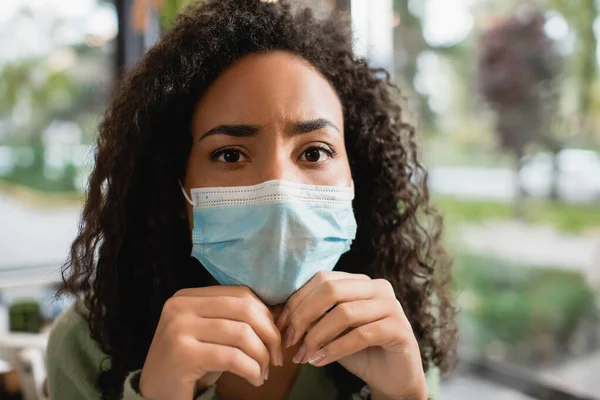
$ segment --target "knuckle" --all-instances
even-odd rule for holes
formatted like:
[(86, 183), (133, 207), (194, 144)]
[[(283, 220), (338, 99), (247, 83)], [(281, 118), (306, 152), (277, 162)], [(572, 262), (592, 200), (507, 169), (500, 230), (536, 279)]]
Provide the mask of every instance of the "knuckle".
[(252, 300), (243, 300), (242, 305), (240, 311), (240, 318), (244, 321), (256, 324), (256, 322), (259, 318), (260, 312), (259, 308), (256, 306)]
[(388, 295), (393, 295), (395, 298), (395, 291), (393, 286), (389, 280), (380, 278), (375, 281), (383, 292), (384, 293)]
[(167, 323), (164, 331), (166, 336), (170, 338), (176, 338), (181, 336), (185, 330), (185, 323), (184, 319), (180, 318), (172, 317)]
[(270, 355), (269, 351), (265, 349), (265, 350), (260, 352), (258, 358), (259, 358), (257, 361), (260, 365), (265, 366), (265, 367), (269, 365), (270, 361)]
[(167, 317), (176, 315), (180, 313), (182, 309), (182, 305), (180, 299), (176, 297), (171, 297), (173, 298), (168, 299), (163, 306), (162, 312), (162, 316)]
[(322, 289), (322, 290), (325, 295), (331, 298), (336, 298), (337, 296), (337, 291), (338, 293), (336, 282), (332, 280), (330, 280), (325, 282), (321, 285)]
[(369, 326), (364, 325), (356, 329), (357, 338), (364, 344), (368, 344), (372, 342), (374, 335), (373, 329)]
[(337, 306), (338, 311), (341, 315), (344, 320), (349, 321), (353, 320), (354, 316), (355, 316), (354, 307), (349, 303), (344, 303)]
[(326, 281), (327, 281), (327, 272), (323, 271), (320, 271), (315, 274), (315, 278), (318, 283), (322, 283)]
[(249, 324), (245, 323), (241, 323), (241, 324), (237, 329), (237, 333), (242, 341), (247, 342), (251, 341), (254, 335), (254, 331), (252, 327)]
[(281, 340), (281, 335), (276, 327), (272, 328), (274, 329), (266, 329), (265, 332), (265, 337), (264, 339), (268, 346), (277, 346), (280, 344)]
[(229, 370), (236, 369), (236, 366), (240, 365), (242, 362), (242, 351), (236, 348), (232, 348), (231, 351), (226, 354), (221, 356), (221, 359), (223, 359), (225, 367), (229, 369)]
[(188, 359), (191, 352), (192, 348), (190, 341), (186, 337), (182, 335), (178, 335), (171, 338), (172, 348), (175, 355), (178, 359)]
[(246, 320), (254, 319), (254, 316), (259, 313), (262, 312), (261, 307), (254, 296), (255, 295), (251, 295), (251, 296), (238, 299), (239, 303), (241, 315)]

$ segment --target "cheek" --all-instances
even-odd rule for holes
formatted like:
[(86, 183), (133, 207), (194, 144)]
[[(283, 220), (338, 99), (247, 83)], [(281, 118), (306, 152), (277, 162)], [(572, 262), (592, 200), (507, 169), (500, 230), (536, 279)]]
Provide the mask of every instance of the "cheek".
[(337, 168), (336, 167), (337, 173), (337, 177), (338, 181), (336, 183), (337, 186), (351, 186), (353, 178), (352, 177), (352, 173), (347, 155), (344, 151), (344, 154), (339, 156), (338, 160), (339, 164)]
[(196, 148), (192, 148), (190, 156), (187, 162), (185, 188), (193, 188), (202, 187), (202, 183), (203, 175), (207, 175), (200, 172), (206, 169), (206, 165), (202, 165), (204, 160), (200, 153)]

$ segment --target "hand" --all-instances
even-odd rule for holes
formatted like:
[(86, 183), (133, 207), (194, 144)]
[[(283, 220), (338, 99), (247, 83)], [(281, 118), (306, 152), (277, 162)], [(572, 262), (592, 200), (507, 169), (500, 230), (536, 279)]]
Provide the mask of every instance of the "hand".
[(294, 362), (304, 363), (308, 362), (319, 367), (337, 361), (348, 370), (368, 384), (374, 399), (419, 399), (427, 397), (427, 389), (417, 340), (389, 281), (382, 279), (373, 280), (367, 276), (334, 271), (319, 273), (289, 298), (277, 322), (277, 326), (284, 334), (284, 347), (291, 347), (304, 337), (303, 342), (294, 358)]
[(247, 287), (235, 286), (212, 286), (208, 287), (181, 290), (165, 303), (156, 331), (141, 373), (139, 389), (141, 395), (150, 400), (188, 400), (193, 398), (196, 390), (206, 388), (215, 383), (223, 372), (230, 372), (248, 380), (253, 385), (260, 386), (268, 376), (269, 364), (282, 365), (281, 336), (275, 325), (273, 316), (266, 306)]

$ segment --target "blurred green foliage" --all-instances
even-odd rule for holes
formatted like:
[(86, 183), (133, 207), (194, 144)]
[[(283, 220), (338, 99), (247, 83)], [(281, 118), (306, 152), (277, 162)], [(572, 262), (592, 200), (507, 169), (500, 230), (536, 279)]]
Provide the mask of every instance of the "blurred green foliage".
[(204, 0), (163, 0), (160, 12), (161, 16), (160, 20), (161, 26), (163, 30), (168, 30), (173, 23), (177, 14), (187, 6), (193, 3), (201, 2)]
[(61, 193), (70, 196), (78, 191), (75, 183), (75, 179), (78, 173), (78, 169), (73, 165), (69, 164), (60, 178), (56, 180), (50, 180), (41, 173), (32, 173), (32, 168), (16, 168), (8, 175), (2, 178), (1, 180), (11, 184), (21, 185), (35, 190), (41, 192), (41, 194), (50, 193)]
[[(596, 320), (596, 295), (582, 274), (553, 267), (532, 266), (515, 264), (485, 256), (470, 254), (460, 254), (455, 260), (455, 287), (459, 295), (461, 311), (466, 320), (476, 327), (477, 336), (474, 340), (482, 352), (492, 343), (501, 343), (508, 348), (525, 343), (531, 343), (540, 338), (549, 339), (557, 349), (568, 347), (576, 332), (587, 322)], [(534, 358), (535, 346), (525, 346), (531, 349), (532, 353), (523, 358)]]
[(39, 333), (43, 323), (40, 311), (40, 305), (35, 299), (22, 299), (10, 305), (9, 310), (9, 328), (11, 332), (16, 332)]

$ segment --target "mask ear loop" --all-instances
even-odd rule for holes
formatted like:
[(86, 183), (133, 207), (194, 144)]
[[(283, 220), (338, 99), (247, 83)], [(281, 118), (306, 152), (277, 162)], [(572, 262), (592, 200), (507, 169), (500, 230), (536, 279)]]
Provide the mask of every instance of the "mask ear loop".
[(189, 197), (180, 181), (178, 181), (179, 185), (183, 195), (189, 204), (193, 206), (194, 204), (191, 198)]

